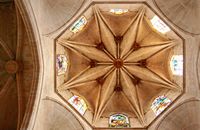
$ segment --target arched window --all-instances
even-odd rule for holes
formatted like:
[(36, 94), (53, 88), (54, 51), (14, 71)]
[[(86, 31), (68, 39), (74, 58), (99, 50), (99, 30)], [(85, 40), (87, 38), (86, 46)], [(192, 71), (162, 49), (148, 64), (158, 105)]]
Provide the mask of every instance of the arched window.
[(75, 95), (71, 97), (68, 101), (81, 115), (85, 115), (84, 114), (87, 109), (87, 106), (85, 102), (81, 97)]
[(128, 11), (128, 9), (110, 9), (110, 12), (114, 14), (120, 15), (121, 14), (127, 13)]
[(109, 121), (109, 127), (116, 128), (123, 128), (130, 127), (129, 121), (127, 116), (126, 116), (122, 114), (113, 114), (115, 115), (111, 115)]
[(183, 74), (183, 55), (176, 55), (172, 56), (170, 63), (170, 67), (172, 72), (174, 75), (178, 75), (182, 76)]
[(158, 16), (154, 16), (151, 20), (151, 22), (154, 28), (158, 31), (162, 33), (165, 33), (170, 31), (170, 29)]
[(151, 106), (151, 108), (156, 115), (156, 116), (160, 114), (171, 102), (171, 100), (165, 96), (163, 95), (158, 97), (157, 97), (153, 102)]
[(57, 74), (60, 75), (65, 73), (67, 69), (68, 65), (68, 63), (67, 59), (65, 55), (57, 55), (56, 62)]
[(87, 23), (87, 19), (83, 16), (75, 22), (70, 29), (71, 32), (76, 33), (82, 30)]

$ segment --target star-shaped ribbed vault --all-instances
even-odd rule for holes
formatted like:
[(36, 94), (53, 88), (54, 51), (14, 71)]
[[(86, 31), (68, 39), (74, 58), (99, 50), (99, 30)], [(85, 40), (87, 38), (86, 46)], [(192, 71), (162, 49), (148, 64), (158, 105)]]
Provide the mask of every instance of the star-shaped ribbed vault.
[[(93, 125), (102, 117), (107, 117), (116, 112), (126, 113), (130, 117), (136, 117), (141, 124), (145, 125), (145, 114), (151, 101), (158, 93), (170, 90), (177, 91), (182, 91), (182, 88), (171, 80), (168, 70), (168, 59), (171, 49), (176, 45), (176, 41), (172, 40), (157, 32), (151, 25), (149, 20), (145, 15), (145, 8), (141, 7), (138, 11), (133, 12), (129, 12), (124, 15), (118, 16), (117, 17), (105, 12), (101, 12), (95, 5), (93, 8), (93, 16), (89, 21), (85, 30), (69, 38), (61, 37), (57, 40), (57, 43), (63, 46), (67, 52), (68, 58), (70, 62), (68, 73), (65, 77), (65, 82), (57, 87), (58, 91), (61, 92), (68, 90), (73, 93), (80, 95), (88, 102), (89, 107), (93, 113)], [(126, 24), (120, 24), (121, 19), (126, 21)], [(163, 63), (165, 67), (161, 68)]]

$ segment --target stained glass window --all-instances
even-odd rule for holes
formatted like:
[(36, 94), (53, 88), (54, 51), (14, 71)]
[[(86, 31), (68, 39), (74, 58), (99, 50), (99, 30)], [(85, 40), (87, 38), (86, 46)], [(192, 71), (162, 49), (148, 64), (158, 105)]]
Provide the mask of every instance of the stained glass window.
[(57, 55), (56, 62), (57, 71), (58, 75), (63, 74), (66, 72), (68, 66), (68, 62), (66, 56), (64, 55)]
[(129, 9), (110, 9), (110, 12), (118, 15), (123, 14), (129, 11), (127, 10)]
[(170, 29), (158, 16), (154, 16), (151, 20), (151, 22), (154, 28), (157, 30), (162, 33), (165, 33), (170, 31)]
[(109, 121), (109, 127), (116, 128), (123, 128), (130, 127), (129, 121), (127, 116), (126, 116), (122, 114), (113, 114), (115, 115), (111, 115)]
[(179, 76), (183, 75), (183, 55), (175, 55), (173, 56), (172, 56), (170, 64), (170, 68), (171, 68), (173, 74), (176, 75), (181, 75)]
[(71, 97), (68, 101), (81, 115), (85, 115), (84, 114), (87, 109), (87, 106), (85, 102), (81, 97), (75, 95)]
[(158, 97), (157, 97), (153, 102), (151, 106), (151, 108), (155, 114), (156, 116), (160, 114), (171, 102), (171, 100), (165, 96), (163, 95)]
[(82, 30), (87, 23), (87, 19), (83, 16), (75, 22), (70, 29), (71, 32), (76, 33)]

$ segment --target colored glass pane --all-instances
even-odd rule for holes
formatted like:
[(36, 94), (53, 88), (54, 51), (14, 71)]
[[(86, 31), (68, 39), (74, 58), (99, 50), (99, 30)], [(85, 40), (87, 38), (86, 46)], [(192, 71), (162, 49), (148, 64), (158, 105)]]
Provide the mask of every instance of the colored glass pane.
[(83, 16), (75, 22), (70, 29), (71, 32), (76, 33), (82, 30), (87, 23), (87, 19)]
[(83, 115), (87, 109), (87, 106), (84, 100), (78, 96), (75, 95), (69, 99), (68, 102), (78, 111), (79, 111), (80, 114)]
[(109, 127), (116, 128), (123, 128), (130, 127), (129, 121), (127, 116), (126, 116), (122, 114), (116, 114), (111, 116), (110, 115), (109, 123)]
[(68, 62), (66, 56), (64, 55), (57, 55), (56, 62), (56, 64), (58, 75), (63, 74), (66, 72), (68, 66)]
[(110, 9), (110, 12), (118, 15), (123, 14), (129, 11), (127, 10), (129, 9)]
[(154, 16), (151, 20), (151, 22), (154, 28), (157, 30), (162, 33), (165, 33), (170, 31), (170, 29), (158, 16)]
[(183, 55), (174, 55), (171, 59), (170, 66), (171, 70), (174, 75), (183, 75)]
[(153, 102), (151, 108), (153, 110), (156, 115), (156, 116), (160, 114), (171, 102), (171, 100), (165, 96), (160, 96), (156, 98)]

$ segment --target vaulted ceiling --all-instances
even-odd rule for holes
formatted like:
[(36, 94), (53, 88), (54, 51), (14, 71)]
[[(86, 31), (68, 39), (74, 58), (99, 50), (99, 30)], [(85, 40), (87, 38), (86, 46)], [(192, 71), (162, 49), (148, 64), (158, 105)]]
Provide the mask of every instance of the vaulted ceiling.
[[(131, 124), (130, 130), (174, 130), (198, 130), (200, 127), (199, 122), (200, 72), (199, 66), (200, 62), (199, 14), (199, 6), (200, 2), (196, 0), (142, 0), (143, 2), (128, 0), (58, 0), (13, 0), (0, 0), (0, 112), (0, 129), (32, 129), (41, 130), (45, 129), (98, 130), (112, 130), (108, 126), (108, 119), (111, 114), (118, 113), (123, 113), (129, 117)], [(168, 96), (172, 100), (172, 104), (162, 113), (157, 117), (150, 108), (152, 101), (159, 95), (164, 95)], [(184, 71), (183, 76), (174, 76), (169, 66), (172, 55), (184, 55)], [(84, 99), (88, 105), (88, 109), (84, 115), (79, 114), (67, 101), (73, 94), (78, 95)], [(155, 14), (170, 27), (171, 31), (165, 34), (160, 33), (152, 26), (150, 21)], [(57, 75), (55, 59), (58, 54), (63, 54), (67, 57), (68, 65), (67, 71), (61, 75)], [(87, 20), (87, 24), (80, 32), (76, 33), (70, 32), (70, 27), (83, 15)], [(115, 15), (108, 11), (113, 8), (119, 8), (128, 9), (129, 11), (121, 15)]]
[[(108, 125), (101, 125), (100, 120), (104, 120), (114, 113), (123, 113), (136, 120), (141, 124), (140, 127), (148, 125), (147, 120), (149, 120), (147, 114), (150, 110), (152, 101), (159, 95), (179, 95), (183, 90), (183, 86), (175, 81), (169, 66), (170, 60), (175, 51), (174, 46), (181, 50), (182, 42), (176, 37), (168, 37), (155, 30), (150, 21), (147, 15), (147, 7), (142, 5), (121, 15), (117, 15), (104, 10), (105, 7), (99, 8), (100, 5), (95, 5), (88, 9), (89, 11), (84, 14), (88, 20), (87, 25), (79, 32), (74, 34), (70, 33), (69, 28), (57, 41), (57, 48), (62, 48), (63, 48), (69, 64), (65, 77), (62, 79), (63, 76), (57, 76), (57, 90), (61, 95), (67, 91), (80, 96), (85, 99), (93, 116), (92, 125), (102, 127), (108, 127)], [(56, 54), (62, 54), (61, 50), (57, 49)], [(90, 13), (90, 17), (86, 15)], [(134, 122), (133, 124), (138, 124)]]
[(0, 112), (1, 110), (0, 119), (0, 129), (20, 129), (25, 115), (26, 115), (26, 111), (29, 111), (27, 105), (31, 104), (30, 97), (30, 93), (33, 85), (36, 80), (35, 79), (37, 75), (34, 76), (35, 67), (37, 67), (37, 64), (35, 64), (35, 58), (33, 52), (24, 24), (20, 15), (13, 2), (14, 1), (7, 1), (0, 4), (0, 61)]

